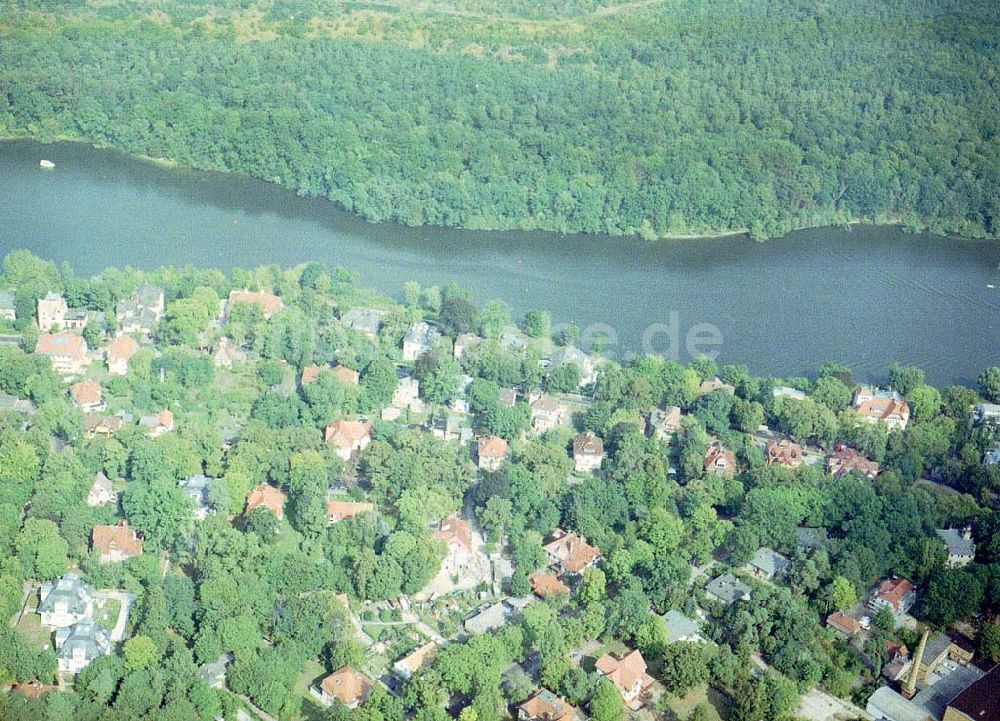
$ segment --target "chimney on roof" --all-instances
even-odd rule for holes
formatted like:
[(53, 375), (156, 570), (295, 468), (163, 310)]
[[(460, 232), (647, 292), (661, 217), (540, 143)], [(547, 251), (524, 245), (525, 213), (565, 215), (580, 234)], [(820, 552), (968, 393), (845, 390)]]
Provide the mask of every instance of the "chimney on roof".
[(972, 540), (972, 530), (971, 526), (966, 526), (962, 531), (962, 538), (965, 540)]
[(901, 695), (908, 700), (913, 698), (916, 693), (916, 686), (923, 654), (930, 634), (930, 627), (925, 627), (913, 658), (911, 671)]

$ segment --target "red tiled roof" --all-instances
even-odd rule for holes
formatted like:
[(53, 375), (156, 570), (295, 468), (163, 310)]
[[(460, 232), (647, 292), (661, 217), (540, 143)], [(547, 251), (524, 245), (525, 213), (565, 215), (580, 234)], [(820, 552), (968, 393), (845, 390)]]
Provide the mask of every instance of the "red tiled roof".
[(321, 689), (329, 696), (334, 697), (349, 706), (363, 702), (367, 697), (373, 687), (373, 681), (366, 676), (356, 671), (351, 666), (344, 666), (323, 679), (321, 683)]
[(616, 658), (607, 653), (595, 662), (595, 669), (609, 679), (622, 692), (631, 692), (638, 681), (644, 681), (648, 678), (646, 673), (647, 667), (643, 657), (638, 650), (634, 650), (623, 656)]
[(894, 577), (894, 578), (883, 581), (876, 592), (876, 597), (890, 604), (897, 610), (900, 608), (900, 604), (904, 596), (915, 591), (914, 585), (905, 578)]
[(100, 404), (102, 396), (100, 385), (95, 381), (88, 380), (77, 383), (70, 386), (70, 393), (75, 403), (82, 406)]
[(546, 598), (552, 595), (564, 594), (568, 595), (570, 591), (569, 587), (555, 576), (539, 572), (529, 575), (529, 581), (533, 592), (541, 598)]
[(856, 410), (859, 414), (868, 418), (877, 419), (887, 419), (895, 417), (901, 420), (908, 420), (910, 413), (908, 405), (905, 401), (899, 401), (889, 398), (876, 398), (863, 401), (857, 405)]
[(716, 442), (708, 448), (705, 455), (705, 469), (707, 472), (726, 473), (730, 473), (735, 472), (736, 468), (735, 454), (731, 451), (725, 449)]
[(438, 529), (434, 531), (433, 536), (441, 540), (449, 547), (453, 542), (463, 547), (467, 550), (472, 550), (472, 543), (471, 530), (469, 524), (461, 519), (449, 518), (441, 521), (438, 525)]
[(111, 341), (106, 352), (107, 360), (110, 362), (123, 360), (126, 361), (130, 359), (138, 349), (138, 344), (134, 339), (127, 335), (120, 335)]
[(878, 464), (870, 460), (852, 448), (844, 448), (832, 454), (827, 460), (827, 469), (836, 479), (848, 473), (854, 471), (873, 479), (879, 472)]
[(574, 533), (566, 533), (558, 529), (553, 535), (553, 540), (543, 547), (546, 552), (557, 559), (564, 570), (573, 573), (579, 573), (598, 558), (600, 553), (598, 549), (586, 543), (584, 539)]
[(604, 452), (603, 442), (601, 438), (593, 433), (589, 432), (578, 434), (574, 439), (573, 444), (573, 453), (574, 457), (583, 456), (603, 456)]
[(125, 519), (113, 526), (98, 525), (93, 528), (92, 537), (92, 547), (103, 555), (107, 555), (116, 550), (120, 551), (129, 556), (136, 556), (142, 553), (143, 541), (129, 525)]
[(577, 716), (572, 706), (550, 692), (544, 690), (537, 693), (519, 706), (519, 717), (535, 721), (573, 721)]
[(302, 386), (308, 385), (318, 379), (320, 372), (325, 368), (315, 364), (308, 365), (302, 370), (300, 382)]
[(352, 518), (361, 513), (374, 511), (374, 505), (369, 502), (342, 501), (333, 499), (328, 499), (326, 503), (327, 513), (331, 521), (335, 522)]
[(88, 415), (85, 420), (85, 430), (89, 431), (104, 430), (111, 432), (119, 430), (124, 426), (124, 421), (121, 416), (102, 416)]
[(80, 336), (69, 333), (45, 334), (39, 337), (36, 347), (35, 352), (39, 354), (50, 355), (61, 355), (78, 356), (86, 353), (86, 345), (84, 339)]
[(347, 384), (356, 385), (359, 383), (360, 375), (357, 371), (341, 365), (337, 365), (332, 371), (335, 377)]
[(508, 442), (502, 438), (495, 436), (488, 436), (477, 439), (477, 450), (478, 458), (482, 459), (487, 458), (496, 458), (505, 459), (508, 451)]
[(353, 449), (366, 437), (370, 435), (371, 424), (367, 421), (358, 421), (341, 420), (326, 426), (324, 441), (342, 449)]
[(260, 484), (251, 490), (247, 497), (246, 506), (246, 512), (249, 513), (258, 507), (263, 506), (267, 508), (276, 516), (280, 518), (283, 513), (283, 507), (286, 500), (286, 496), (282, 491), (267, 484)]
[(856, 619), (846, 615), (839, 611), (836, 611), (828, 616), (826, 620), (826, 624), (850, 636), (855, 635), (861, 628), (860, 622)]
[(270, 293), (262, 292), (256, 292), (245, 290), (234, 290), (230, 292), (229, 299), (230, 307), (236, 304), (241, 304), (254, 305), (260, 308), (265, 318), (273, 315), (283, 308), (283, 304), (280, 298)]
[(766, 443), (766, 449), (767, 463), (772, 464), (776, 464), (794, 468), (800, 465), (803, 461), (803, 454), (801, 446), (787, 439), (769, 439)]

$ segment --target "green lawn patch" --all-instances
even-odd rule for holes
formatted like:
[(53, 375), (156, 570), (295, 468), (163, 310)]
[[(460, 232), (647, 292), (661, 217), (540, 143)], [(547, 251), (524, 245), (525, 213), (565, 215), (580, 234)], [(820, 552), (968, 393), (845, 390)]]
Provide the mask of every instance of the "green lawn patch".
[(96, 610), (95, 619), (100, 626), (108, 630), (114, 629), (120, 610), (121, 602), (116, 598), (107, 598), (101, 608)]
[(702, 685), (683, 697), (668, 697), (666, 704), (667, 708), (678, 718), (685, 719), (698, 704), (705, 703), (709, 709), (708, 721), (720, 721), (728, 716), (730, 702), (727, 697), (716, 689), (707, 685)]

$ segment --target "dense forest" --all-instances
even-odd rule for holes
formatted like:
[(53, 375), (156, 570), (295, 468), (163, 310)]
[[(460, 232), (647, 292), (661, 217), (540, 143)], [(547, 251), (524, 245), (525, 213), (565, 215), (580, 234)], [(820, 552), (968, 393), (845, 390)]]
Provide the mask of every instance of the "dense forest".
[(614, 5), (602, 0), (497, 3), (492, 0), (449, 2), (320, 3), (313, 0), (226, 0), (211, 4), (172, 1), (150, 6), (122, 0), (98, 3), (23, 0), (0, 8), (0, 136), (77, 139), (202, 168), (245, 172), (306, 194), (326, 197), (370, 220), (494, 229), (523, 228), (660, 236), (744, 229), (761, 238), (801, 227), (861, 220), (902, 223), (911, 228), (996, 238), (1000, 208), (998, 56), (1000, 9), (990, 0), (813, 3), (772, 0), (685, 0)]

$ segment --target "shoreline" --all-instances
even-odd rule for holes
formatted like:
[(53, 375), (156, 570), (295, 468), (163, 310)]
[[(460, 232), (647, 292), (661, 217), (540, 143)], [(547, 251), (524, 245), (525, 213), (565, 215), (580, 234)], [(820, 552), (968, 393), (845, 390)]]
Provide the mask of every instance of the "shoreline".
[[(459, 230), (469, 232), (499, 233), (508, 232), (532, 232), (549, 233), (562, 236), (575, 235), (604, 236), (631, 239), (641, 242), (654, 243), (662, 241), (673, 242), (709, 241), (743, 236), (757, 243), (763, 243), (798, 231), (829, 229), (849, 229), (854, 226), (893, 227), (904, 231), (925, 233), (942, 239), (953, 238), (989, 242), (997, 242), (1000, 238), (966, 236), (953, 233), (938, 233), (927, 228), (914, 229), (906, 225), (898, 218), (886, 219), (883, 223), (872, 219), (862, 219), (854, 218), (835, 223), (793, 226), (784, 234), (757, 239), (750, 237), (750, 228), (709, 230), (703, 233), (661, 234), (653, 238), (644, 238), (640, 233), (615, 235), (607, 233), (590, 233), (583, 231), (562, 231), (533, 227), (509, 228), (477, 228), (465, 226), (450, 226), (436, 225), (408, 226), (395, 220), (371, 221), (354, 211), (346, 208), (325, 197), (316, 195), (310, 197), (324, 201), (363, 222), (373, 225), (386, 223), (406, 227), (421, 227)], [(32, 142), (41, 145), (53, 145), (59, 143), (81, 145), (96, 150), (117, 153), (127, 158), (167, 170), (179, 170), (241, 177), (276, 187), (300, 197), (295, 189), (236, 170), (221, 170), (200, 168), (169, 158), (130, 153), (110, 145), (100, 144), (72, 137), (59, 137), (49, 142), (32, 137), (0, 135), (0, 143), (13, 142)]]

